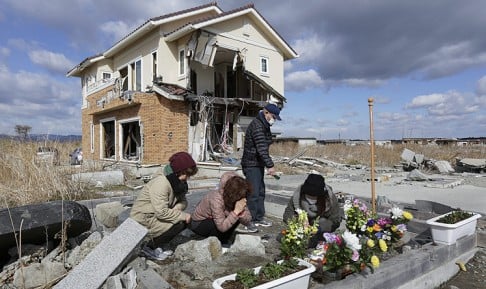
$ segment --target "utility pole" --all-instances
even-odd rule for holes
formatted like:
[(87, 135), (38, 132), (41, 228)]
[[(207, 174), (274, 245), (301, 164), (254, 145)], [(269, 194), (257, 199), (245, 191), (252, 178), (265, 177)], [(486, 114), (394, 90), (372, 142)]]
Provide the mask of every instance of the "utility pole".
[(375, 162), (374, 157), (375, 159), (374, 146), (374, 135), (373, 130), (374, 132), (373, 121), (373, 98), (369, 98), (368, 101), (369, 108), (370, 130), (370, 138), (371, 170), (371, 179), (370, 177), (371, 185), (371, 192), (372, 196), (371, 198), (372, 206), (372, 210), (373, 214), (376, 214), (376, 203), (375, 182)]

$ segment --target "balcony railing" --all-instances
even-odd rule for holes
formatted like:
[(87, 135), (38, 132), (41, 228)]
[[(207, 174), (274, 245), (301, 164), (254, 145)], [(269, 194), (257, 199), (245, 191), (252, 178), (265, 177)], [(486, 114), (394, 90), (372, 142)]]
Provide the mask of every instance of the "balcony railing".
[(111, 78), (107, 79), (104, 79), (97, 81), (93, 83), (88, 84), (86, 88), (86, 94), (88, 95), (107, 87), (114, 84), (116, 79), (117, 78)]

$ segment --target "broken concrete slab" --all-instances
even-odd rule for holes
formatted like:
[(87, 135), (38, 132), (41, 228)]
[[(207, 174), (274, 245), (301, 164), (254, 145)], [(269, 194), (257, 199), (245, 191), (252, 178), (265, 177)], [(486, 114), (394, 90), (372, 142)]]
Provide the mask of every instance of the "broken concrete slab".
[(429, 176), (428, 176), (425, 174), (416, 169), (414, 169), (407, 175), (406, 179), (412, 181), (426, 181), (430, 180)]
[(14, 275), (13, 285), (17, 288), (21, 288), (28, 289), (37, 288), (58, 280), (59, 278), (63, 277), (66, 272), (66, 270), (61, 262), (44, 262), (40, 263), (33, 263), (29, 265), (22, 268), (21, 270), (17, 270)]
[(401, 159), (408, 162), (413, 162), (414, 160), (415, 152), (414, 152), (410, 150), (405, 148), (402, 153), (401, 155)]
[(77, 182), (86, 183), (98, 187), (114, 186), (119, 185), (124, 185), (124, 173), (120, 170), (115, 171), (101, 171), (97, 172), (81, 173), (73, 174), (71, 178), (73, 182)]
[(129, 267), (134, 269), (136, 273), (138, 281), (138, 288), (149, 289), (172, 289), (174, 288), (153, 269), (147, 266), (145, 258), (137, 258), (131, 262), (128, 266)]
[(118, 226), (119, 215), (126, 210), (119, 201), (112, 202), (99, 204), (95, 207), (95, 216), (98, 221), (108, 228), (113, 228)]
[(452, 167), (448, 161), (437, 161), (433, 163), (435, 168), (442, 174), (447, 174), (451, 173), (455, 171)]
[(174, 255), (176, 259), (185, 261), (194, 262), (202, 264), (206, 264), (211, 262), (221, 257), (222, 253), (222, 249), (220, 241), (215, 237), (209, 237), (202, 240), (192, 240), (186, 243), (179, 245), (175, 251)]
[[(70, 273), (53, 288), (58, 289), (71, 289), (100, 288), (107, 278), (114, 272), (125, 265), (124, 262), (131, 257), (135, 250), (141, 243), (148, 231), (148, 230), (133, 219), (129, 218), (108, 236), (104, 237), (103, 239), (80, 264), (75, 267)], [(88, 278), (85, 276), (91, 276)]]
[(265, 256), (265, 246), (261, 242), (261, 237), (259, 236), (237, 234), (234, 242), (230, 248), (229, 247), (228, 253), (237, 254), (241, 253), (246, 254), (257, 256)]

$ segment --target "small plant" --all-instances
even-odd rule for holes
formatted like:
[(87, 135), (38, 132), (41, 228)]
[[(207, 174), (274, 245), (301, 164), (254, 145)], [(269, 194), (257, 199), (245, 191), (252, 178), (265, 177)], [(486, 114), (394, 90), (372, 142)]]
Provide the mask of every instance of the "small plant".
[(298, 271), (304, 268), (306, 266), (300, 266), (298, 260), (294, 259), (291, 259), (280, 262), (271, 262), (267, 263), (261, 267), (257, 274), (253, 269), (242, 269), (237, 271), (235, 280), (228, 280), (224, 282), (221, 286), (223, 288), (235, 288), (248, 289), (283, 277)]
[(436, 222), (448, 224), (454, 224), (466, 219), (467, 219), (473, 216), (474, 214), (472, 213), (460, 210), (456, 210), (437, 220)]
[(249, 288), (254, 287), (257, 283), (258, 279), (258, 275), (255, 274), (253, 269), (242, 269), (238, 271), (237, 270), (237, 274), (235, 280), (236, 281), (240, 282), (244, 287), (245, 288)]

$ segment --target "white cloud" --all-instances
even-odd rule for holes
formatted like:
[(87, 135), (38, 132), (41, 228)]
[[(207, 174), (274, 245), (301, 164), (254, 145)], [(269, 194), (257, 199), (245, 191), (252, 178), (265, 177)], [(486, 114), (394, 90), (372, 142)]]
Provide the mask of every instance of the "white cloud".
[(9, 48), (0, 46), (0, 57), (6, 57), (10, 55), (10, 50)]
[[(126, 23), (122, 21), (110, 21), (102, 24), (101, 23), (100, 30), (102, 31), (108, 35), (110, 35), (115, 41), (119, 41), (120, 40), (126, 36), (135, 29), (134, 25), (131, 26)], [(143, 22), (138, 22), (141, 23)]]
[(435, 105), (439, 105), (443, 103), (444, 103), (446, 97), (442, 94), (436, 93), (432, 94), (426, 95), (421, 95), (413, 98), (411, 102), (407, 104), (406, 103), (406, 108), (414, 108), (427, 107)]
[[(0, 133), (14, 134), (13, 129), (15, 125), (20, 124), (30, 125), (33, 128), (32, 133), (44, 133), (53, 132), (63, 134), (80, 134), (81, 112), (80, 108), (81, 98), (79, 91), (79, 82), (75, 80), (59, 81), (45, 74), (39, 74), (25, 71), (13, 72), (5, 65), (0, 65), (0, 83), (8, 83), (8, 86), (0, 86), (0, 115), (2, 115), (2, 122), (0, 122)], [(17, 89), (10, 89), (14, 87)]]
[(483, 95), (486, 96), (486, 76), (482, 76), (478, 81), (476, 89), (476, 93), (481, 96)]
[(67, 59), (63, 54), (51, 52), (46, 50), (36, 50), (29, 52), (29, 56), (32, 62), (43, 67), (52, 72), (59, 73), (65, 73), (74, 66), (74, 63)]
[(299, 58), (296, 59), (296, 61), (306, 64), (310, 64), (315, 63), (316, 58), (318, 58), (321, 51), (325, 50), (325, 43), (315, 34), (305, 39), (298, 39), (294, 42), (293, 47), (297, 52), (299, 54)]
[(294, 91), (299, 90), (305, 90), (317, 87), (324, 85), (324, 81), (314, 69), (308, 69), (310, 70), (291, 72), (285, 76), (285, 80), (286, 90)]
[(476, 98), (471, 94), (460, 93), (456, 91), (450, 91), (445, 93), (437, 93), (426, 95), (421, 95), (414, 98), (410, 103), (406, 104), (405, 108), (412, 109), (418, 109), (422, 108), (426, 110), (430, 117), (431, 116), (441, 117), (442, 120), (456, 119), (464, 115), (478, 112), (480, 108), (480, 99)]

